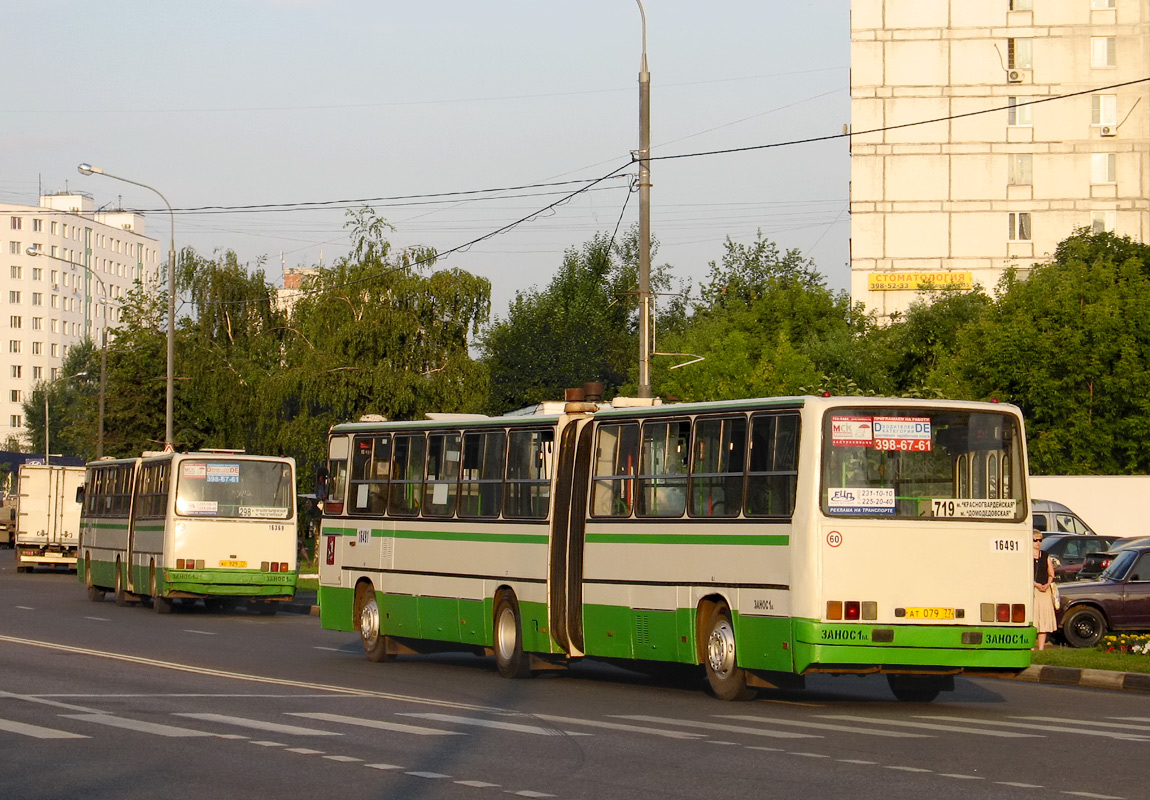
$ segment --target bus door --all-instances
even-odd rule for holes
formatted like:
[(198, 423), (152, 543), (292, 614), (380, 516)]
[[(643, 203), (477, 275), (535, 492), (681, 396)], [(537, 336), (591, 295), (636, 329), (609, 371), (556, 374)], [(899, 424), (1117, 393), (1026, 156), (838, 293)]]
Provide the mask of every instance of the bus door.
[(554, 639), (572, 656), (583, 656), (582, 578), (586, 511), (593, 427), (589, 418), (575, 417), (560, 432), (554, 507), (549, 540), (549, 564), (548, 589), (550, 626)]

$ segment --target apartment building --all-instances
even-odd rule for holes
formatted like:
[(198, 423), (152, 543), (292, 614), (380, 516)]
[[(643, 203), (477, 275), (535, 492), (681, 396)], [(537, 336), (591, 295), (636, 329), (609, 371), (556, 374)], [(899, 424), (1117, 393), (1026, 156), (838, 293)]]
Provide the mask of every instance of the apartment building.
[(13, 438), (27, 441), (22, 404), (36, 385), (61, 377), (60, 368), (70, 347), (88, 338), (100, 346), (107, 331), (114, 331), (121, 319), (121, 302), (138, 279), (146, 288), (159, 286), (162, 251), (157, 242), (144, 234), (144, 217), (128, 211), (95, 211), (92, 196), (82, 193), (42, 195), (38, 206), (0, 204), (0, 253), (7, 259), (0, 271), (0, 330), (0, 369), (3, 410), (0, 414), (0, 447)]
[(1150, 0), (851, 0), (851, 296), (888, 320), (925, 292), (943, 286), (993, 288), (1010, 265), (1024, 270), (1051, 257), (1058, 243), (1080, 227), (1109, 231), (1150, 242), (1150, 81), (1150, 19)]

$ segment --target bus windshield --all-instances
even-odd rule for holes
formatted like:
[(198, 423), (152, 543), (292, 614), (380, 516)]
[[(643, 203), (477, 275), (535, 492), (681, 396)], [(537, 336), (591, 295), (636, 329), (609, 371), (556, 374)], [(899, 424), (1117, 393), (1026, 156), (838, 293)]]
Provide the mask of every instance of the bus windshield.
[(175, 507), (176, 513), (181, 516), (227, 518), (253, 518), (286, 519), (292, 516), (292, 478), (290, 465), (282, 462), (220, 459), (181, 460), (178, 467)]
[(824, 512), (832, 516), (877, 516), (901, 518), (954, 518), (990, 521), (1018, 521), (1024, 516), (1021, 439), (1014, 416), (961, 409), (908, 408), (839, 408), (826, 413), (823, 424), (821, 505)]

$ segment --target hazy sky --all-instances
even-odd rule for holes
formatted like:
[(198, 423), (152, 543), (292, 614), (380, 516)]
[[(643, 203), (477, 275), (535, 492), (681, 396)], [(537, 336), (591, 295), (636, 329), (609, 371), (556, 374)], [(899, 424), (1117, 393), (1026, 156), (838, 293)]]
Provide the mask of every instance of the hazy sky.
[[(82, 162), (157, 188), (176, 208), (176, 245), (200, 250), (234, 249), (243, 263), (265, 258), (268, 278), (280, 284), (283, 267), (329, 263), (347, 252), (346, 209), (368, 202), (396, 227), (392, 243), (454, 249), (553, 203), (579, 185), (431, 197), (427, 196), (597, 178), (627, 164), (638, 143), (637, 77), (643, 38), (636, 0), (413, 2), (347, 0), (37, 1), (7, 5), (0, 110), (0, 201), (36, 205), (39, 192), (86, 191), (98, 206), (164, 209), (155, 194), (108, 178), (77, 174)], [(839, 133), (849, 118), (849, 0), (646, 0), (648, 65), (652, 76), (651, 138), (655, 157), (748, 147)], [(662, 245), (654, 261), (671, 265), (676, 278), (698, 281), (722, 254), (725, 237), (749, 243), (757, 231), (812, 258), (833, 289), (848, 288), (848, 144), (840, 140), (652, 163), (652, 231)], [(439, 261), (491, 279), (494, 314), (503, 315), (516, 290), (545, 286), (568, 248), (637, 222), (638, 193), (628, 194), (628, 178), (614, 178), (513, 229)], [(147, 233), (166, 245), (170, 223), (166, 211), (148, 214)], [(274, 206), (223, 213), (191, 210), (208, 207)], [(283, 204), (325, 204), (297, 210), (282, 210)]]

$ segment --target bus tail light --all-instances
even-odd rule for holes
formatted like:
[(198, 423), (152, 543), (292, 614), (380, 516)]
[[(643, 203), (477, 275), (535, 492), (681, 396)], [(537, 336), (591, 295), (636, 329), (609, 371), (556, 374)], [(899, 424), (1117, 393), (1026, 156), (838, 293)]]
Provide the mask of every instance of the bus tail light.
[(204, 561), (202, 560), (177, 558), (176, 563), (176, 569), (204, 569)]
[(1011, 621), (1017, 623), (1021, 623), (1026, 621), (1027, 604), (1012, 604)]
[(869, 620), (877, 620), (877, 601), (827, 601), (826, 610), (826, 619), (831, 620), (844, 620), (848, 621)]
[(846, 620), (859, 620), (861, 615), (860, 605), (858, 601), (849, 601), (845, 603), (844, 614)]
[(1027, 610), (1028, 606), (1024, 603), (980, 603), (980, 620), (984, 623), (1021, 623), (1026, 621)]

